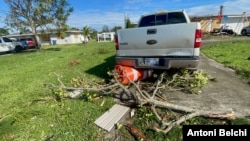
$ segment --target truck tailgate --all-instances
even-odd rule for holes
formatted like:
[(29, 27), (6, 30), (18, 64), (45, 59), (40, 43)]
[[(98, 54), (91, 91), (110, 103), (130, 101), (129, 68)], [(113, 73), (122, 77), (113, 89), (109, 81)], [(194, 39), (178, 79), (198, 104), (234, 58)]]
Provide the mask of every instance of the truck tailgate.
[(195, 32), (198, 27), (198, 23), (194, 22), (192, 23), (170, 24), (168, 25), (154, 26), (137, 28), (125, 29), (117, 31), (119, 49), (117, 51), (117, 56), (194, 56), (194, 50)]

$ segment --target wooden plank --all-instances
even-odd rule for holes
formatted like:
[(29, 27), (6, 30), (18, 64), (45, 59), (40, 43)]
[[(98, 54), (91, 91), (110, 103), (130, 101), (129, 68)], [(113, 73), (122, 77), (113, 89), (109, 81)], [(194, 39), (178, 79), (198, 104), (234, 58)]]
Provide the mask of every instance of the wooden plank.
[(94, 122), (95, 124), (101, 128), (102, 128), (107, 131), (110, 132), (114, 127), (117, 122), (123, 118), (121, 117), (123, 117), (129, 112), (130, 108), (128, 107), (117, 104), (116, 104), (107, 111), (100, 117)]

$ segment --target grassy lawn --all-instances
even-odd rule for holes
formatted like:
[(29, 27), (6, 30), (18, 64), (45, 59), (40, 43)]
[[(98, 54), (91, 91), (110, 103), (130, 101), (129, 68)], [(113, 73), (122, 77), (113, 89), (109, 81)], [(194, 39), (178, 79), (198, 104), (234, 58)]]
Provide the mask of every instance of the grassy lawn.
[(0, 73), (1, 80), (0, 85), (0, 140), (21, 140), (25, 141), (32, 140), (42, 140), (53, 135), (53, 139), (60, 140), (70, 140), (73, 138), (76, 140), (95, 140), (100, 137), (103, 133), (95, 126), (94, 121), (114, 104), (112, 98), (107, 98), (106, 102), (103, 107), (99, 106), (102, 100), (98, 100), (94, 102), (87, 102), (83, 100), (68, 100), (63, 102), (63, 104), (51, 99), (52, 95), (51, 91), (43, 86), (44, 83), (51, 83), (58, 84), (56, 75), (61, 75), (64, 82), (67, 85), (73, 77), (82, 77), (89, 81), (96, 79), (104, 79), (108, 78), (107, 72), (114, 67), (114, 56), (115, 50), (113, 42), (107, 43), (97, 43), (94, 41), (86, 45), (81, 44), (75, 45), (64, 45), (44, 46), (43, 50), (40, 51), (26, 52), (16, 54), (0, 55), (0, 62), (1, 66)]
[(232, 68), (232, 69), (236, 70), (237, 75), (238, 74), (248, 81), (249, 85), (250, 83), (250, 45), (250, 40), (245, 40), (247, 41), (234, 41), (220, 42), (205, 44), (201, 49), (202, 53), (203, 53), (210, 58), (211, 58), (223, 64), (228, 67)]
[[(92, 41), (86, 45), (81, 44), (69, 45), (62, 45), (44, 46), (41, 51), (32, 51), (15, 54), (0, 55), (0, 62), (1, 66), (0, 73), (1, 78), (0, 83), (0, 140), (8, 141), (11, 140), (29, 141), (44, 140), (51, 137), (54, 140), (60, 141), (73, 140), (102, 140), (104, 133), (93, 122), (115, 103), (112, 98), (107, 97), (105, 104), (101, 107), (102, 99), (98, 99), (93, 102), (80, 99), (68, 100), (61, 102), (57, 102), (53, 97), (52, 91), (44, 87), (44, 83), (51, 83), (59, 85), (57, 79), (56, 75), (60, 75), (65, 85), (70, 85), (71, 78), (81, 77), (87, 81), (108, 79), (107, 72), (113, 69), (115, 63), (114, 59), (115, 51), (114, 42), (109, 42), (99, 43)], [(209, 57), (237, 70), (237, 72), (249, 80), (250, 66), (249, 45), (250, 41), (243, 41), (237, 42), (222, 42), (207, 44), (202, 47), (202, 52)], [(168, 137), (168, 140), (181, 140), (181, 128), (176, 128), (167, 136), (160, 133), (156, 134), (150, 130), (146, 132), (149, 137), (161, 140)], [(137, 119), (134, 124), (143, 127), (152, 121), (149, 117)], [(188, 122), (209, 123), (213, 122), (200, 118), (196, 118)], [(147, 115), (144, 109), (141, 117)]]

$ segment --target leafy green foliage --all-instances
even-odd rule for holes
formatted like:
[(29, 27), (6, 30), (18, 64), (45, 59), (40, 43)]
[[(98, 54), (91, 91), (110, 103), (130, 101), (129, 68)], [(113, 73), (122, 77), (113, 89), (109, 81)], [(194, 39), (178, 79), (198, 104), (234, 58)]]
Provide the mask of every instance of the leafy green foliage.
[(207, 74), (200, 70), (198, 72), (194, 72), (193, 75), (194, 79), (190, 82), (189, 87), (190, 85), (190, 92), (193, 93), (200, 93), (200, 89), (204, 87), (207, 83), (208, 78)]
[(67, 97), (67, 92), (62, 88), (58, 88), (56, 89), (52, 89), (52, 94), (55, 96), (56, 100), (60, 102), (64, 100), (63, 99)]
[(123, 28), (120, 26), (114, 26), (111, 30), (112, 32), (116, 32), (118, 30)]
[(73, 11), (73, 9), (66, 0), (17, 0), (19, 1), (13, 0), (5, 0), (6, 4), (8, 5), (10, 9), (9, 10), (10, 12), (6, 19), (7, 24), (13, 28), (15, 28), (21, 32), (21, 29), (29, 28), (35, 36), (38, 43), (39, 44), (40, 44), (38, 35), (37, 34), (37, 29), (38, 27), (44, 30), (45, 29), (51, 29), (49, 30), (56, 28), (56, 32), (58, 36), (59, 37), (64, 38), (65, 34), (65, 31), (68, 30), (68, 26), (66, 24), (67, 20), (69, 16)]
[(156, 120), (156, 116), (154, 114), (151, 109), (145, 106), (140, 106), (142, 107), (139, 107), (136, 114), (139, 120), (143, 120), (143, 121), (148, 123), (149, 124), (154, 121)]
[(84, 26), (82, 30), (84, 38), (84, 43), (87, 43), (88, 42), (88, 38), (90, 35), (90, 31), (91, 31), (90, 27), (86, 26)]
[(71, 79), (71, 85), (76, 88), (82, 86), (86, 83), (86, 80), (83, 79), (85, 78), (75, 77)]
[[(96, 81), (98, 80), (94, 80), (90, 81), (85, 78), (75, 77), (71, 79), (71, 83), (72, 87), (79, 88), (83, 88), (88, 89), (86, 88), (93, 89), (98, 89), (97, 86), (98, 85), (104, 84), (103, 83), (103, 81), (102, 80)], [(81, 94), (80, 99), (82, 99), (88, 101), (92, 101), (97, 97), (98, 97), (97, 93), (96, 92), (84, 91)]]
[(96, 99), (98, 95), (94, 92), (90, 92), (87, 91), (83, 92), (80, 98), (81, 99), (88, 101), (91, 101), (89, 102), (94, 101), (95, 97)]
[[(161, 132), (157, 132), (154, 128), (154, 127), (158, 127), (160, 126), (157, 120), (156, 116), (149, 107), (145, 106), (141, 107), (137, 110), (136, 116), (134, 119), (133, 124), (143, 131), (148, 138), (153, 141), (160, 141), (171, 140), (181, 141), (182, 133), (181, 135), (182, 131), (179, 127), (175, 127), (169, 134), (165, 134)], [(160, 113), (160, 116), (165, 117), (170, 121), (174, 119), (176, 115), (171, 112), (167, 110), (161, 109), (157, 109), (159, 115)], [(165, 120), (167, 119), (162, 119)]]
[(195, 72), (187, 70), (188, 69), (171, 69), (173, 70), (166, 71), (165, 74), (165, 82), (167, 86), (167, 87), (171, 87), (171, 89), (180, 89), (185, 92), (193, 94), (191, 93), (193, 93), (197, 94), (201, 92), (201, 90), (207, 83), (208, 79), (208, 75), (201, 70), (195, 71)]
[(137, 25), (135, 24), (133, 24), (130, 19), (129, 17), (125, 17), (124, 21), (125, 19), (125, 28), (133, 28)]
[(5, 26), (5, 28), (0, 28), (0, 36), (4, 36), (9, 34), (9, 28), (8, 30)]

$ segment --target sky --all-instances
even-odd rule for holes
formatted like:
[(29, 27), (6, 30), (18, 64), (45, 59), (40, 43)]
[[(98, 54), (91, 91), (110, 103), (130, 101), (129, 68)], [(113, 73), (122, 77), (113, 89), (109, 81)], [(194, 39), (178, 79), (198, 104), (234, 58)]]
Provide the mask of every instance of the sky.
[[(184, 10), (191, 16), (197, 16), (218, 15), (221, 4), (223, 7), (223, 15), (240, 15), (244, 12), (250, 15), (250, 0), (67, 0), (70, 4), (74, 9), (74, 10), (69, 17), (67, 23), (71, 27), (73, 27), (81, 29), (85, 26), (91, 27), (92, 29), (96, 29), (97, 31), (101, 31), (104, 25), (109, 27), (110, 30), (115, 26), (120, 26), (124, 27), (124, 16), (128, 16), (132, 22), (137, 22), (141, 15), (150, 13), (162, 10), (172, 11), (173, 10)], [(9, 10), (4, 1), (5, 0), (0, 0), (0, 27), (5, 27), (4, 20)]]

